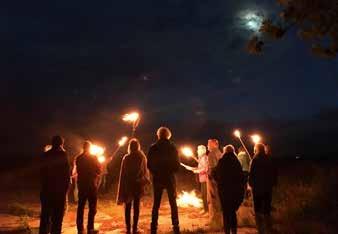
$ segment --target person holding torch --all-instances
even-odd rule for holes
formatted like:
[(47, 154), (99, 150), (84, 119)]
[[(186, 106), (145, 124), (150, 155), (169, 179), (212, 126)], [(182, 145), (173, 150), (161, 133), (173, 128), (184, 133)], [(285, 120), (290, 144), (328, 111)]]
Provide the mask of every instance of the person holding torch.
[(214, 171), (213, 170), (213, 175), (217, 182), (219, 195), (221, 203), (223, 215), (224, 234), (237, 234), (237, 221), (236, 212), (240, 206), (243, 200), (244, 193), (243, 189), (244, 185), (244, 179), (241, 165), (236, 156), (234, 147), (232, 145), (228, 145), (224, 147), (224, 154), (218, 163)]
[(81, 234), (84, 232), (83, 221), (84, 213), (84, 209), (88, 200), (89, 205), (89, 209), (87, 227), (87, 234), (98, 233), (94, 228), (94, 221), (97, 210), (97, 201), (98, 189), (99, 177), (101, 173), (101, 166), (99, 162), (97, 157), (92, 155), (91, 153), (101, 152), (98, 147), (91, 148), (92, 145), (90, 141), (85, 141), (83, 145), (83, 153), (76, 158), (76, 164), (78, 188), (78, 200), (77, 217), (77, 221), (76, 219), (78, 233)]
[[(203, 203), (203, 207), (204, 209), (201, 214), (206, 214), (208, 211), (207, 190), (207, 181), (208, 161), (207, 148), (203, 145), (199, 145), (197, 148), (197, 153), (198, 157), (197, 161), (198, 163), (198, 167), (194, 167), (186, 166), (186, 165), (182, 163), (180, 164), (188, 170), (191, 171), (196, 174), (198, 174), (198, 178), (201, 185), (201, 191)], [(184, 154), (184, 148), (183, 147), (182, 152), (186, 157), (191, 157), (192, 154)], [(190, 151), (186, 152), (187, 153)]]
[[(245, 183), (245, 185), (247, 185), (248, 176), (249, 176), (250, 163), (251, 161), (249, 156), (246, 152), (243, 146), (241, 146), (238, 148), (238, 152), (237, 157), (241, 165), (244, 177)], [(245, 198), (248, 198), (249, 196), (249, 191), (246, 186), (244, 186), (245, 196)]]
[(208, 148), (209, 152), (208, 157), (208, 166), (207, 189), (207, 195), (208, 205), (209, 217), (210, 227), (212, 228), (216, 228), (222, 225), (221, 210), (221, 206), (219, 198), (216, 180), (214, 179), (212, 175), (213, 171), (216, 167), (218, 162), (221, 158), (222, 154), (219, 148), (219, 144), (217, 139), (209, 139), (208, 142)]
[(255, 216), (257, 228), (259, 233), (270, 233), (272, 228), (271, 223), (271, 213), (272, 191), (277, 182), (277, 174), (276, 169), (273, 163), (271, 158), (266, 154), (266, 150), (265, 145), (261, 143), (257, 143), (254, 149), (255, 155), (251, 163), (250, 171), (249, 176), (249, 184), (252, 188), (254, 205)]

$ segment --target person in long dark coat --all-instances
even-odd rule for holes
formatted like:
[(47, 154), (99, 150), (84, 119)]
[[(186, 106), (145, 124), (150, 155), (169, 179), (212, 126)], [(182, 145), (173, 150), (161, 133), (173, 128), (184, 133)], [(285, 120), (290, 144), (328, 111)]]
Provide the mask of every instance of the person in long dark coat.
[(179, 223), (178, 210), (176, 200), (176, 184), (175, 173), (179, 170), (180, 164), (178, 156), (178, 152), (174, 144), (170, 141), (171, 133), (169, 129), (165, 127), (160, 127), (157, 132), (158, 141), (150, 147), (148, 155), (148, 161), (147, 165), (153, 177), (153, 185), (154, 199), (152, 211), (151, 233), (157, 233), (158, 213), (160, 206), (162, 194), (164, 189), (167, 191), (169, 202), (171, 209), (171, 214), (173, 229), (175, 234), (180, 233), (179, 227)]
[(222, 208), (223, 216), (224, 233), (228, 234), (237, 234), (237, 221), (236, 212), (240, 206), (243, 200), (244, 196), (244, 177), (241, 165), (235, 153), (235, 148), (231, 145), (227, 145), (224, 149), (224, 154), (220, 160), (219, 160), (217, 165), (213, 172), (214, 177), (217, 182), (218, 190)]
[(121, 165), (120, 176), (118, 188), (117, 204), (125, 204), (125, 214), (126, 232), (127, 234), (131, 233), (131, 210), (132, 204), (134, 209), (133, 224), (133, 234), (139, 233), (138, 224), (140, 208), (140, 198), (144, 195), (145, 191), (145, 186), (150, 183), (149, 179), (149, 175), (147, 167), (147, 160), (145, 155), (141, 149), (139, 141), (136, 139), (132, 139), (129, 143), (128, 150), (128, 154), (124, 156)]
[(56, 234), (60, 234), (62, 229), (62, 225), (65, 209), (67, 192), (70, 181), (70, 169), (66, 153), (63, 147), (64, 143), (64, 139), (59, 136), (54, 136), (52, 140), (52, 148), (48, 150), (42, 155), (41, 162), (42, 164), (40, 169), (41, 187), (40, 199), (41, 201), (41, 212), (40, 221), (39, 234), (45, 234), (49, 233)]
[(255, 145), (255, 155), (252, 161), (250, 169), (249, 178), (249, 184), (252, 188), (255, 214), (256, 222), (257, 227), (260, 234), (269, 233), (271, 228), (271, 213), (272, 191), (277, 182), (277, 176), (276, 169), (271, 158), (271, 155), (266, 155), (266, 148), (264, 144), (259, 143)]
[(77, 220), (77, 229), (79, 234), (83, 233), (84, 229), (83, 224), (84, 209), (88, 200), (89, 209), (88, 216), (87, 229), (87, 233), (95, 233), (98, 231), (94, 230), (94, 221), (97, 210), (97, 204), (98, 186), (99, 178), (101, 171), (101, 166), (96, 156), (90, 154), (91, 142), (85, 140), (83, 147), (83, 153), (76, 158), (77, 181), (78, 185), (78, 197)]

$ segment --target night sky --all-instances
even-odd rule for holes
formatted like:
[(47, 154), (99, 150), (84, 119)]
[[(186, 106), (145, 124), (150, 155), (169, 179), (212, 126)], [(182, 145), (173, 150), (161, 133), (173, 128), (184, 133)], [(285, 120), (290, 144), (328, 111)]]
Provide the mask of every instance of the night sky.
[[(291, 130), (303, 133), (301, 139), (295, 137), (294, 142), (302, 141), (304, 134), (312, 135), (313, 120), (321, 136), (331, 129), (338, 129), (337, 117), (338, 103), (338, 59), (327, 60), (314, 57), (309, 51), (309, 45), (299, 40), (293, 30), (281, 41), (267, 43), (264, 54), (260, 56), (249, 55), (245, 50), (246, 41), (255, 33), (243, 16), (249, 12), (259, 16), (271, 16), (278, 10), (277, 1), (203, 0), (88, 1), (6, 1), (0, 9), (1, 56), (1, 79), (0, 84), (2, 113), (1, 138), (7, 152), (34, 152), (55, 133), (60, 133), (71, 139), (95, 138), (107, 142), (126, 130), (120, 120), (120, 115), (126, 111), (137, 109), (143, 113), (143, 132), (154, 129), (161, 123), (177, 129), (178, 137), (189, 138), (188, 129), (182, 130), (177, 127), (189, 123), (198, 137), (220, 134), (207, 133), (207, 125), (249, 126), (253, 129), (253, 122), (262, 124), (256, 129), (265, 128), (271, 132), (282, 125)], [(222, 128), (218, 130), (230, 133), (232, 129)], [(283, 139), (274, 131), (275, 139)], [(17, 143), (25, 146), (13, 148)], [(303, 126), (297, 125), (300, 120)]]

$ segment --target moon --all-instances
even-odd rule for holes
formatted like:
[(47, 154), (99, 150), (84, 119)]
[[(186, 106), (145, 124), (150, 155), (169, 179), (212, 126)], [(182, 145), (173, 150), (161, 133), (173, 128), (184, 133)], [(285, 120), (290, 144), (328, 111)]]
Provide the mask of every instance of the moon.
[(239, 26), (246, 31), (254, 33), (259, 33), (259, 29), (261, 28), (264, 18), (264, 14), (263, 11), (257, 10), (250, 9), (242, 11), (241, 11), (238, 16), (239, 20)]
[(263, 17), (259, 15), (254, 12), (249, 12), (244, 16), (245, 26), (246, 26), (248, 30), (255, 31), (259, 31), (259, 30), (261, 26), (263, 21)]

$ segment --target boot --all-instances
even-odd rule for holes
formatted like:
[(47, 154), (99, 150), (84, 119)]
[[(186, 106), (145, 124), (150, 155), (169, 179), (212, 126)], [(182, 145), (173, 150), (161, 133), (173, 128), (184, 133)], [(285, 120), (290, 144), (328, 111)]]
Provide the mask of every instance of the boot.
[(237, 234), (237, 228), (231, 228), (231, 234)]
[(143, 230), (139, 228), (133, 228), (133, 232), (131, 233), (135, 234), (139, 234), (144, 233), (144, 230)]
[(266, 234), (265, 229), (264, 219), (264, 215), (256, 213), (255, 216), (256, 224), (258, 232), (258, 234)]
[(99, 232), (99, 230), (95, 229), (88, 229), (87, 232), (87, 234), (98, 234)]
[(151, 225), (151, 234), (157, 234), (157, 226), (153, 225)]
[(173, 229), (174, 234), (180, 234), (180, 230), (179, 226), (174, 226)]
[(272, 234), (272, 223), (271, 216), (269, 214), (265, 214), (267, 215), (264, 215), (264, 224), (266, 233), (270, 234), (271, 232)]
[(130, 225), (126, 225), (126, 234), (131, 234), (131, 229)]

